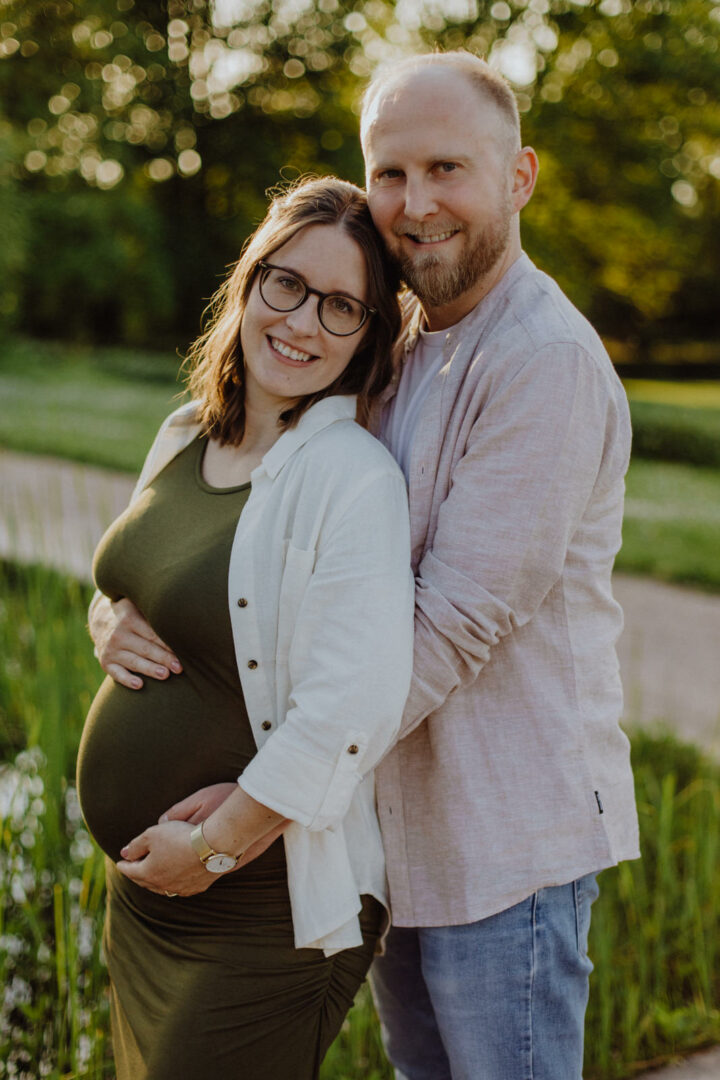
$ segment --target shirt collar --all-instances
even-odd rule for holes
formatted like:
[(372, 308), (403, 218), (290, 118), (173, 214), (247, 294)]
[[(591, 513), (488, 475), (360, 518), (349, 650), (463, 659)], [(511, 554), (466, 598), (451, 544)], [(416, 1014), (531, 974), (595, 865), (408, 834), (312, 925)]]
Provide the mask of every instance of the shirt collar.
[[(456, 334), (460, 333), (464, 336), (470, 336), (477, 323), (483, 322), (494, 307), (503, 300), (507, 293), (521, 276), (534, 269), (534, 265), (524, 251), (519, 256), (489, 293), (466, 315), (457, 323), (447, 329), (447, 342), (453, 345)], [(403, 348), (406, 357), (416, 345), (422, 323), (422, 312), (419, 304), (414, 297), (408, 303), (413, 304), (407, 320)]]
[(265, 455), (261, 463), (251, 476), (252, 482), (263, 473), (274, 479), (290, 457), (318, 432), (339, 420), (355, 419), (356, 414), (357, 400), (354, 395), (335, 395), (320, 400), (310, 407), (301, 417), (296, 426), (285, 431)]

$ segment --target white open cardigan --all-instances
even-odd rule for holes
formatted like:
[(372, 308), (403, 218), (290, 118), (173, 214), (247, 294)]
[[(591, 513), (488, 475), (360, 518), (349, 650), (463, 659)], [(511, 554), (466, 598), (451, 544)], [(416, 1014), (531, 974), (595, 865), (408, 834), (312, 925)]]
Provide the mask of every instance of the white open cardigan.
[[(409, 558), (409, 531), (406, 486), (399, 468), (381, 444), (355, 423), (355, 398), (337, 396), (315, 403), (294, 428), (284, 432), (251, 475), (252, 490), (236, 528), (228, 574), (228, 602), (239, 674), (258, 753), (238, 780), (246, 793), (293, 821), (284, 834), (296, 947), (320, 947), (327, 955), (362, 943), (358, 918), (361, 894), (371, 894), (388, 906), (384, 859), (375, 805), (373, 768), (390, 745), (399, 726), (411, 676), (414, 590)], [(201, 431), (195, 403), (186, 404), (172, 414), (163, 424), (145, 461), (133, 498)]]

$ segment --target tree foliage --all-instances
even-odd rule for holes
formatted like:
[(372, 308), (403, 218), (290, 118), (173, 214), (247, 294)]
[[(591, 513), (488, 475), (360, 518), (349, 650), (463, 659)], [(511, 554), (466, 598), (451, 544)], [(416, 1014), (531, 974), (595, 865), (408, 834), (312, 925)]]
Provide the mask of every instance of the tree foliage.
[(267, 188), (302, 172), (335, 172), (361, 182), (362, 164), (356, 137), (358, 97), (374, 66), (418, 49), (463, 47), (488, 57), (515, 83), (528, 140), (539, 149), (542, 169), (537, 193), (524, 214), (526, 247), (606, 333), (645, 345), (662, 336), (709, 337), (716, 327), (715, 295), (720, 258), (720, 7), (711, 0), (354, 0), (216, 0), (212, 9), (205, 0), (0, 0), (0, 195), (7, 238), (0, 260), (0, 316), (47, 335), (180, 343), (196, 332), (201, 306), (265, 209)]

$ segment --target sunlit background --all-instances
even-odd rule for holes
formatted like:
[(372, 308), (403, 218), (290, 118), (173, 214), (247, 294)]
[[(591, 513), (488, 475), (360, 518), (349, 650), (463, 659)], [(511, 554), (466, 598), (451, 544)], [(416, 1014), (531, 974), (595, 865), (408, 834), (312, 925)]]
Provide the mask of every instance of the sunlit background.
[(203, 304), (265, 208), (268, 187), (304, 172), (333, 172), (362, 183), (362, 163), (356, 139), (359, 95), (376, 65), (419, 50), (464, 47), (487, 58), (509, 78), (518, 95), (527, 140), (540, 151), (541, 175), (536, 195), (524, 214), (524, 245), (541, 267), (552, 273), (607, 337), (617, 360), (717, 359), (717, 282), (720, 276), (720, 5), (709, 0), (522, 0), (479, 3), (474, 0), (273, 0), (171, 0), (166, 4), (128, 0), (0, 0), (0, 197), (3, 207), (0, 252), (0, 318), (4, 328), (47, 337), (183, 348), (198, 329)]

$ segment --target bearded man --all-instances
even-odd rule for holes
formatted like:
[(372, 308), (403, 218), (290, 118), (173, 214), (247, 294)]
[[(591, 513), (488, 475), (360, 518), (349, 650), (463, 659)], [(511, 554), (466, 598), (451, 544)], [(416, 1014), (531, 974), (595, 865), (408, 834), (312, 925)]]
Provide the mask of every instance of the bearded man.
[(361, 132), (371, 213), (413, 296), (408, 298), (404, 364), (379, 423), (380, 434), (403, 468), (409, 489), (416, 599), (414, 674), (399, 741), (377, 770), (378, 804), (387, 858), (393, 918), (385, 954), (374, 963), (373, 987), (396, 1080), (581, 1080), (589, 971), (587, 939), (598, 870), (640, 853), (628, 743), (618, 724), (623, 704), (615, 646), (623, 621), (609, 581), (620, 541), (624, 482), (631, 444), (627, 399), (599, 337), (551, 279), (536, 269), (521, 247), (519, 213), (533, 193), (538, 167), (535, 151), (521, 145), (518, 109), (510, 88), (487, 64), (464, 52), (416, 57), (379, 76), (365, 94)]

